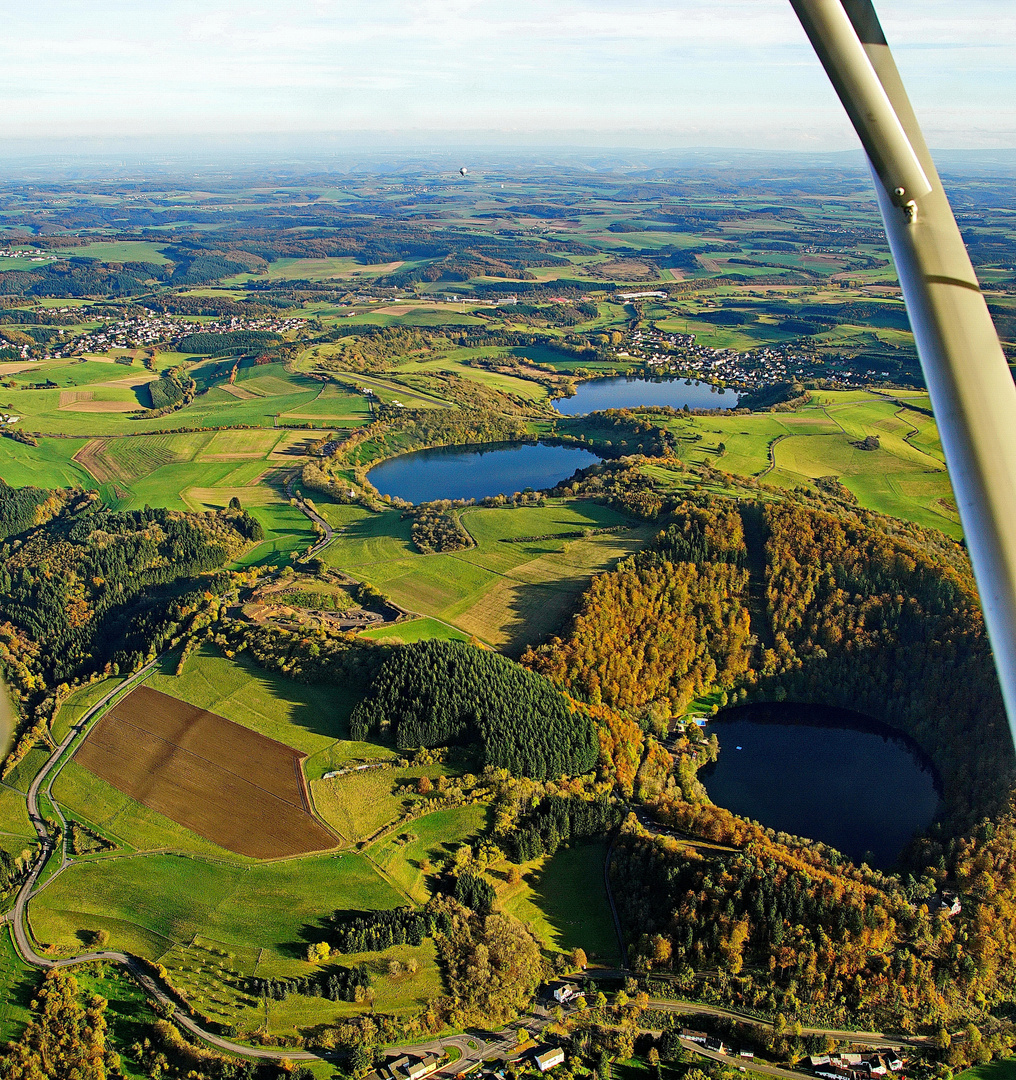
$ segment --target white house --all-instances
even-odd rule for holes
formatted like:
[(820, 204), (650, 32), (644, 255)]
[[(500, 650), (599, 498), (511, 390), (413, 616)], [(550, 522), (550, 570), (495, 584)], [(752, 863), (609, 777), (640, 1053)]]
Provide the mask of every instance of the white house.
[(564, 1062), (565, 1058), (564, 1050), (558, 1047), (550, 1049), (538, 1054), (534, 1055), (535, 1062), (542, 1074)]

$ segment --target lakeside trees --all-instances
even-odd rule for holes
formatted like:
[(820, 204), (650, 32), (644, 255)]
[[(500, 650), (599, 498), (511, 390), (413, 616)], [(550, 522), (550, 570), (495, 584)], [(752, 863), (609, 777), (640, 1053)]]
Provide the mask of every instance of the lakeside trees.
[[(684, 977), (707, 968), (719, 971), (727, 997), (754, 1007), (876, 1023), (939, 1023), (985, 1001), (1002, 1001), (1016, 973), (1016, 886), (1010, 850), (1015, 828), (1009, 806), (1016, 769), (972, 577), (962, 549), (938, 534), (845, 506), (836, 514), (796, 500), (758, 504), (703, 498), (687, 500), (650, 548), (595, 579), (566, 637), (527, 653), (523, 659), (603, 717), (616, 781), (638, 774), (641, 794), (661, 822), (706, 843), (701, 847), (647, 834), (631, 818), (615, 849), (617, 893), (638, 961), (644, 970), (661, 967)], [(626, 752), (662, 709), (680, 716), (693, 696), (716, 687), (757, 700), (821, 702), (860, 710), (905, 731), (930, 754), (942, 778), (944, 800), (940, 820), (907, 852), (908, 877), (855, 868), (822, 845), (775, 834), (708, 802), (694, 771), (711, 756), (700, 736), (677, 729), (673, 772), (655, 743), (626, 765)], [(942, 889), (963, 893), (961, 913), (942, 902)]]

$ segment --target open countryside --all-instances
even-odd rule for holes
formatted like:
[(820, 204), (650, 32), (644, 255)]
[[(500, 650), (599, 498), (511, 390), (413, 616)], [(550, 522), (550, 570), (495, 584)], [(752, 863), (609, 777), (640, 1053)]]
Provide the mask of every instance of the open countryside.
[[(111, 181), (81, 183), (73, 206), (48, 190), (0, 196), (9, 251), (0, 315), (0, 666), (18, 715), (0, 781), (0, 1033), (28, 1061), (58, 997), (60, 1018), (105, 999), (103, 1069), (129, 1077), (376, 1077), (537, 1075), (546, 1066), (580, 1080), (723, 1080), (741, 1074), (933, 1080), (1004, 1067), (1016, 1044), (1008, 862), (1016, 771), (946, 461), (865, 173), (786, 163), (770, 180), (715, 162), (632, 173), (622, 164), (534, 171), (509, 159), (464, 175), (415, 160), (400, 174), (219, 175), (207, 184), (151, 177), (128, 197)], [(779, 710), (796, 701), (851, 711), (846, 728), (808, 726), (827, 793), (853, 790), (849, 757), (826, 752), (867, 730), (876, 764), (863, 767), (880, 792), (881, 724), (930, 790), (905, 838), (882, 851), (869, 830), (845, 853), (815, 814), (797, 828), (738, 814), (709, 795), (718, 766), (745, 752), (722, 734), (735, 706)], [(1003, 342), (1015, 340), (1009, 178), (951, 180), (969, 202), (962, 223)], [(456, 456), (455, 480), (489, 479), (492, 455), (508, 447), (573, 455), (538, 480), (401, 497), (378, 479), (396, 461), (415, 482), (433, 481), (427, 461)], [(792, 800), (785, 763), (759, 753), (744, 767)], [(614, 386), (629, 396), (587, 412), (560, 406)]]

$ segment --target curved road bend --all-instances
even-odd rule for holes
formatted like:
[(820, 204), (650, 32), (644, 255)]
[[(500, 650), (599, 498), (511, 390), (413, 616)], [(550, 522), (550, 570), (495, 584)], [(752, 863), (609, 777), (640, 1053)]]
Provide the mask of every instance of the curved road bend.
[(297, 478), (293, 477), (287, 483), (287, 495), (296, 500), (298, 509), (302, 512), (313, 522), (321, 526), (324, 535), (306, 552), (306, 557), (311, 557), (323, 548), (333, 537), (334, 531), (331, 525), (319, 514), (308, 505), (302, 497), (294, 492), (294, 486)]
[[(19, 890), (10, 917), (13, 933), (19, 952), (30, 965), (45, 969), (66, 967), (91, 961), (110, 961), (124, 966), (153, 999), (163, 1005), (175, 1007), (171, 999), (135, 959), (122, 952), (102, 951), (83, 953), (74, 957), (55, 960), (36, 953), (26, 926), (26, 911), (28, 903), (37, 892), (36, 884), (54, 852), (56, 844), (39, 809), (39, 793), (44, 783), (66, 750), (88, 725), (97, 712), (105, 707), (116, 695), (151, 671), (160, 658), (156, 658), (109, 692), (81, 717), (56, 748), (31, 783), (27, 796), (29, 816), (41, 841), (42, 849), (33, 869)], [(282, 1060), (315, 1060), (318, 1056), (307, 1052), (254, 1049), (229, 1042), (205, 1031), (185, 1014), (177, 1012), (174, 1017), (178, 1023), (196, 1036), (225, 1051), (246, 1056)]]
[[(36, 864), (19, 890), (9, 918), (18, 949), (27, 963), (41, 969), (61, 968), (94, 961), (112, 962), (124, 967), (155, 1002), (174, 1009), (174, 1021), (198, 1038), (224, 1052), (250, 1058), (299, 1061), (320, 1060), (322, 1056), (306, 1051), (250, 1047), (232, 1042), (207, 1031), (176, 1007), (176, 1003), (135, 958), (118, 951), (94, 951), (54, 960), (36, 953), (26, 926), (27, 903), (39, 892), (36, 886), (56, 846), (38, 806), (40, 790), (64, 753), (92, 720), (116, 695), (151, 671), (160, 658), (156, 658), (109, 692), (81, 717), (56, 748), (31, 783), (27, 796), (29, 816), (41, 841), (42, 849)], [(500, 1032), (496, 1040), (485, 1040), (477, 1035), (448, 1036), (391, 1052), (438, 1050), (453, 1046), (459, 1049), (462, 1056), (439, 1071), (447, 1076), (452, 1076), (479, 1062), (503, 1055), (511, 1050), (518, 1030), (523, 1027), (531, 1034), (537, 1033), (547, 1018), (544, 1010), (537, 1006), (535, 1012)], [(803, 1032), (876, 1046), (920, 1045), (928, 1041), (920, 1038), (890, 1039), (880, 1034), (809, 1028)], [(727, 1009), (698, 1003), (652, 1000), (652, 1006), (677, 1012), (724, 1017), (765, 1026), (764, 1021)], [(802, 1075), (755, 1062), (751, 1069), (787, 1080), (801, 1080)], [(697, 1052), (709, 1054), (695, 1044), (688, 1045)], [(718, 1055), (716, 1060), (737, 1061)], [(608, 896), (614, 901), (607, 878)]]

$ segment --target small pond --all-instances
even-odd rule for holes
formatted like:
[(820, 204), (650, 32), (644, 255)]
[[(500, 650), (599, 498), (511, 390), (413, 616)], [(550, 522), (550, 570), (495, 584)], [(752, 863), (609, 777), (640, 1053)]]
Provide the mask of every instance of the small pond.
[(870, 864), (882, 868), (891, 867), (915, 832), (932, 824), (939, 804), (938, 780), (931, 763), (915, 743), (889, 727), (848, 711), (822, 706), (760, 703), (726, 710), (706, 728), (718, 737), (720, 748), (718, 761), (699, 772), (711, 800), (739, 815), (784, 832), (815, 839), (831, 845), (858, 863), (867, 857)]
[(368, 478), (380, 493), (398, 497), (417, 504), (440, 499), (479, 499), (499, 494), (509, 495), (530, 488), (537, 490), (554, 486), (580, 469), (596, 463), (600, 458), (587, 449), (543, 444), (508, 444), (434, 448), (398, 456), (384, 461), (369, 471)]
[(674, 378), (651, 379), (642, 377), (620, 377), (593, 378), (580, 383), (574, 396), (555, 400), (553, 404), (558, 411), (566, 415), (578, 415), (614, 408), (632, 408), (640, 406), (670, 406), (674, 408), (734, 409), (740, 398), (735, 391), (715, 387), (708, 383)]

